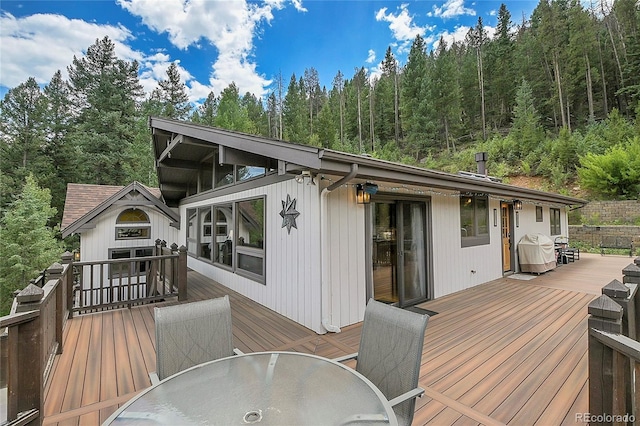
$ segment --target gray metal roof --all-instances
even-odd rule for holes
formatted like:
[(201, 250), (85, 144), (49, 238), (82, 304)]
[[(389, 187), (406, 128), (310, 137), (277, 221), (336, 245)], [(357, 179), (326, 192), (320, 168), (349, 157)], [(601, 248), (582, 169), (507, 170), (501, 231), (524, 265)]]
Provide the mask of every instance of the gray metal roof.
[(152, 133), (160, 189), (166, 204), (175, 205), (186, 196), (187, 186), (197, 175), (202, 160), (213, 155), (214, 149), (219, 146), (248, 155), (259, 156), (271, 161), (283, 173), (298, 173), (302, 170), (341, 176), (348, 174), (353, 164), (359, 165), (356, 179), (421, 186), (426, 188), (450, 190), (464, 192), (486, 193), (498, 197), (524, 199), (533, 202), (542, 202), (566, 205), (584, 205), (587, 201), (577, 198), (515, 186), (476, 177), (457, 175), (328, 149), (324, 149), (246, 134), (202, 125), (163, 118), (151, 117), (149, 123)]

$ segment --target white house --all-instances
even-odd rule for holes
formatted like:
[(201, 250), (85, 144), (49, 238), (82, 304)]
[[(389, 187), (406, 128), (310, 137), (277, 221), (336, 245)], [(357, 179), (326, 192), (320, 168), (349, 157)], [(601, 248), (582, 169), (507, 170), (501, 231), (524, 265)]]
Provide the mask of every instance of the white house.
[[(80, 234), (80, 259), (85, 262), (144, 257), (154, 255), (155, 239), (165, 240), (169, 245), (179, 240), (179, 216), (177, 210), (169, 208), (160, 199), (160, 191), (156, 188), (149, 188), (136, 181), (126, 186), (93, 185), (68, 183), (61, 230), (63, 239), (72, 234)], [(136, 284), (143, 284), (146, 262), (110, 264), (107, 268), (83, 269), (83, 289), (96, 288), (107, 282), (112, 286), (124, 285), (135, 276)], [(145, 297), (132, 288), (135, 297)], [(128, 294), (119, 294), (119, 300), (126, 299)]]
[(332, 332), (362, 320), (367, 300), (371, 297), (404, 307), (471, 287), (518, 271), (517, 243), (524, 234), (541, 233), (551, 237), (568, 234), (567, 210), (585, 204), (584, 200), (504, 184), (477, 174), (450, 174), (331, 150), (301, 145), (152, 116), (150, 121), (161, 194), (166, 204), (179, 209), (181, 221), (178, 243), (188, 246), (190, 267), (319, 333)]

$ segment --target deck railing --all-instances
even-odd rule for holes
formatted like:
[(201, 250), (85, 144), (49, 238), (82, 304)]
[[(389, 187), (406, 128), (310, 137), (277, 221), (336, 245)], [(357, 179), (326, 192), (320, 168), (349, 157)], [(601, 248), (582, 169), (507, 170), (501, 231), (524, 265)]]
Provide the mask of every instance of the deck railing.
[[(140, 304), (161, 301), (171, 297), (176, 297), (180, 300), (186, 300), (186, 247), (179, 248), (175, 243), (168, 249), (165, 242), (157, 241), (153, 256), (112, 260), (73, 262), (74, 275), (72, 312), (87, 313), (116, 308), (129, 307)], [(178, 275), (182, 273), (185, 275), (182, 281)]]
[(577, 419), (594, 425), (615, 424), (640, 424), (640, 258), (636, 258), (634, 263), (623, 269), (623, 283), (615, 280), (606, 285), (602, 290), (603, 294), (589, 305), (589, 413), (584, 413), (583, 418)]
[[(157, 241), (154, 256), (130, 260), (91, 262), (74, 262), (72, 254), (67, 252), (62, 257), (62, 263), (55, 263), (16, 295), (10, 314), (0, 318), (0, 398), (7, 400), (0, 402), (0, 408), (6, 407), (6, 412), (0, 411), (0, 424), (6, 423), (12, 425), (41, 424), (43, 419), (44, 389), (55, 355), (61, 353), (64, 328), (67, 320), (75, 312), (87, 312), (152, 302), (175, 296), (180, 300), (187, 300), (187, 269), (186, 248), (174, 245), (167, 249), (166, 243)], [(137, 270), (143, 269), (144, 274), (122, 273), (123, 266), (132, 268), (135, 263)], [(112, 273), (109, 280), (103, 280), (104, 272), (120, 267), (116, 279)], [(82, 288), (86, 276), (96, 287)]]
[(67, 303), (65, 278), (71, 269), (69, 264), (54, 263), (46, 272), (48, 280), (41, 288), (31, 283), (15, 297), (11, 314), (0, 318), (0, 329), (5, 330), (0, 337), (2, 344), (2, 370), (5, 374), (2, 385), (6, 388), (6, 419), (9, 424), (41, 424), (44, 399), (43, 390), (56, 354), (61, 353), (63, 331), (67, 316)]

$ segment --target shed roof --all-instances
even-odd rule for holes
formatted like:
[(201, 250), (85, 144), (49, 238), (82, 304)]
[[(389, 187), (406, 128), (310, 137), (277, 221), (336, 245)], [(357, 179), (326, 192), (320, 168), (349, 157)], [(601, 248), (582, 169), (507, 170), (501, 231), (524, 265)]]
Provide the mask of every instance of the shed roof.
[[(126, 186), (84, 184), (68, 183), (61, 228), (63, 238), (68, 236), (80, 229), (109, 207), (133, 193), (140, 194), (147, 204), (155, 207), (174, 221), (178, 221), (178, 214), (164, 204), (161, 199), (161, 191), (157, 188), (150, 188), (136, 181)], [(139, 204), (139, 201), (131, 204)]]
[(586, 201), (578, 198), (510, 185), (491, 180), (427, 169), (329, 149), (325, 149), (278, 140), (181, 121), (151, 116), (149, 123), (152, 133), (155, 156), (161, 193), (168, 205), (177, 205), (187, 194), (188, 184), (193, 181), (201, 167), (202, 159), (212, 157), (214, 149), (224, 150), (226, 156), (233, 158), (262, 158), (270, 167), (277, 168), (279, 174), (298, 173), (303, 170), (340, 176), (345, 176), (357, 169), (354, 179), (388, 182), (464, 192), (481, 192), (508, 199), (514, 198), (565, 205), (585, 205)]

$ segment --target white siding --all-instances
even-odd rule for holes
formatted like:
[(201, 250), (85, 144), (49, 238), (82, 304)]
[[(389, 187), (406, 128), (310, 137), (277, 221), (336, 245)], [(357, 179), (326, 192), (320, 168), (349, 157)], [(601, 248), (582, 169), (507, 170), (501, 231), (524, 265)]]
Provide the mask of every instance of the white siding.
[[(186, 209), (250, 198), (265, 196), (265, 258), (266, 272), (264, 284), (216, 266), (209, 262), (203, 261), (190, 256), (188, 260), (189, 267), (281, 314), (317, 332), (322, 332), (320, 313), (320, 224), (319, 187), (297, 183), (294, 179), (287, 181), (194, 203), (184, 204), (180, 207), (182, 224), (180, 235), (181, 245), (186, 243)], [(296, 200), (296, 209), (300, 214), (296, 220), (297, 229), (292, 227), (290, 234), (282, 226), (282, 218), (279, 213), (282, 209), (282, 202), (287, 200), (287, 195)]]
[(365, 206), (356, 204), (355, 191), (352, 185), (344, 185), (329, 194), (327, 202), (328, 206), (327, 211), (329, 277), (332, 315), (330, 319), (331, 324), (342, 327), (361, 321), (364, 316), (364, 309), (366, 305), (366, 275), (368, 264), (365, 254)]
[(498, 209), (499, 215), (499, 201), (489, 198), (489, 216), (490, 244), (461, 248), (460, 214), (460, 201), (458, 196), (451, 194), (445, 195), (436, 195), (432, 197), (433, 268), (434, 286), (434, 294), (435, 298), (475, 286), (502, 276), (501, 239), (499, 226), (493, 226), (493, 209)]
[(169, 226), (170, 220), (163, 214), (154, 209), (145, 207), (136, 207), (146, 212), (149, 217), (151, 229), (149, 234), (151, 238), (147, 239), (138, 239), (116, 240), (115, 236), (116, 220), (119, 214), (130, 207), (122, 206), (111, 206), (98, 217), (95, 223), (95, 228), (82, 231), (81, 236), (81, 260), (86, 261), (103, 260), (108, 259), (109, 249), (116, 248), (149, 247), (155, 245), (155, 239), (165, 240), (169, 246), (174, 243), (181, 244), (178, 240), (179, 234), (177, 229)]
[[(265, 250), (266, 276), (263, 284), (190, 256), (189, 267), (319, 333), (326, 331), (322, 328), (321, 235), (321, 185), (313, 186), (298, 183), (292, 180), (206, 200), (182, 205), (180, 209), (182, 221), (179, 244), (186, 243), (186, 209), (257, 197), (265, 196)], [(380, 184), (381, 192), (397, 191), (399, 198), (404, 194), (431, 198), (431, 223), (427, 223), (433, 259), (425, 259), (427, 266), (432, 265), (433, 299), (502, 277), (502, 247), (500, 221), (500, 200), (489, 197), (489, 218), (490, 244), (463, 248), (461, 244), (460, 221), (460, 203), (458, 194), (407, 187), (397, 188)], [(365, 206), (356, 204), (353, 184), (345, 184), (327, 195), (327, 264), (328, 304), (325, 309), (329, 314), (328, 321), (332, 326), (344, 327), (362, 320), (367, 300), (366, 278), (371, 266), (366, 256), (365, 225)], [(544, 206), (544, 222), (535, 222), (535, 205), (525, 203), (519, 214), (519, 227), (514, 227), (514, 252), (518, 241), (525, 233), (538, 232), (549, 235), (549, 206)], [(297, 200), (296, 209), (300, 213), (290, 234), (282, 226), (282, 219), (279, 214), (288, 195)], [(561, 208), (562, 230), (567, 230), (566, 210)], [(494, 209), (498, 221), (494, 227)]]

